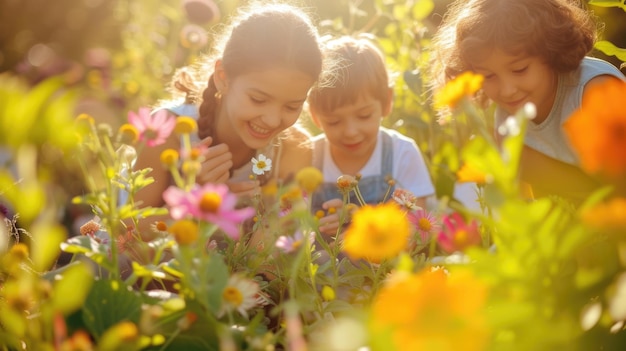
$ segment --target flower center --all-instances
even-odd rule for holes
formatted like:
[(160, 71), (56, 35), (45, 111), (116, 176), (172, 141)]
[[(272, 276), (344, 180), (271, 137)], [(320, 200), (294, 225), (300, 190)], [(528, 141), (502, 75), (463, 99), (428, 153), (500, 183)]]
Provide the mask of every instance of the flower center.
[(425, 231), (427, 232), (431, 230), (432, 226), (431, 222), (428, 219), (424, 218), (420, 218), (418, 222), (418, 226), (420, 230)]
[(157, 138), (158, 136), (158, 131), (152, 128), (147, 128), (144, 132), (144, 137), (148, 140), (152, 140)]
[(258, 161), (257, 163), (257, 167), (260, 169), (265, 169), (266, 167), (267, 166), (265, 161)]
[(468, 235), (467, 231), (460, 229), (462, 230), (457, 230), (454, 236), (454, 241), (455, 245), (460, 246), (462, 246), (467, 243)]
[(298, 248), (302, 245), (302, 240), (297, 240), (293, 242), (292, 246), (294, 250)]
[(221, 204), (221, 200), (222, 200), (220, 195), (214, 192), (210, 192), (203, 194), (200, 200), (199, 207), (201, 211), (205, 212), (209, 212), (216, 213), (219, 208)]
[(223, 299), (230, 304), (234, 306), (240, 306), (243, 301), (243, 295), (240, 290), (234, 287), (230, 286), (226, 287), (223, 293)]

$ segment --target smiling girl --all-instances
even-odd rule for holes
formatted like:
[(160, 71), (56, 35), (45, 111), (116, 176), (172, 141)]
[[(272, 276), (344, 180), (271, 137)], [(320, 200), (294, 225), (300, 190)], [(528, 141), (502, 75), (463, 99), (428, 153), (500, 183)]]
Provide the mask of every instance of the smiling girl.
[[(201, 184), (210, 183), (226, 183), (232, 192), (242, 196), (258, 193), (261, 185), (258, 180), (250, 180), (252, 158), (262, 154), (273, 161), (273, 167), (264, 179), (284, 179), (299, 169), (310, 164), (311, 152), (306, 143), (309, 139), (306, 131), (295, 126), (309, 91), (319, 78), (323, 64), (316, 27), (301, 9), (285, 4), (264, 4), (259, 2), (239, 14), (215, 41), (213, 52), (201, 58), (194, 64), (179, 71), (172, 83), (174, 98), (159, 106), (178, 116), (190, 116), (197, 119), (199, 129), (196, 141), (208, 146), (197, 181)], [(162, 192), (171, 182), (166, 170), (158, 166), (160, 152), (168, 148), (179, 149), (179, 140), (173, 136), (168, 142), (143, 154), (137, 166), (154, 168), (152, 175), (155, 180), (149, 191), (138, 192), (138, 196), (145, 205), (158, 206), (163, 205)]]

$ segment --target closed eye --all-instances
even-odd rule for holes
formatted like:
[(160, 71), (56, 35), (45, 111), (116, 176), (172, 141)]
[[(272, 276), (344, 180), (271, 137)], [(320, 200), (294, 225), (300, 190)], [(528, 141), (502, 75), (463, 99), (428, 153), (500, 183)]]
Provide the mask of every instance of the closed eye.
[(289, 111), (292, 112), (296, 112), (302, 109), (302, 105), (294, 105), (290, 106), (288, 104), (285, 108)]
[(265, 102), (266, 100), (252, 96), (250, 96), (250, 100), (254, 103), (257, 104), (261, 104)]
[(526, 66), (520, 69), (514, 70), (512, 71), (517, 74), (523, 73), (527, 70), (528, 66)]

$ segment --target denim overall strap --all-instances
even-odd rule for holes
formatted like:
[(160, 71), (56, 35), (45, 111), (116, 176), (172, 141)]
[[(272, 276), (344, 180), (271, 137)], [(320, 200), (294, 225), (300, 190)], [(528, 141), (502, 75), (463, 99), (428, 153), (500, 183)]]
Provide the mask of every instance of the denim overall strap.
[[(381, 174), (364, 177), (359, 181), (359, 189), (366, 203), (375, 204), (383, 201), (388, 189), (388, 185), (384, 178), (388, 175), (391, 175), (393, 164), (393, 145), (391, 137), (386, 133), (382, 132), (382, 139)], [(312, 203), (311, 210), (314, 213), (322, 209), (322, 203), (334, 198), (342, 198), (343, 196), (339, 191), (335, 182), (325, 182), (319, 186), (312, 196)], [(314, 141), (314, 146), (313, 165), (317, 168), (321, 170), (324, 162), (324, 151), (323, 144), (325, 140), (317, 137)], [(352, 191), (349, 195), (349, 202), (358, 204), (358, 201)]]

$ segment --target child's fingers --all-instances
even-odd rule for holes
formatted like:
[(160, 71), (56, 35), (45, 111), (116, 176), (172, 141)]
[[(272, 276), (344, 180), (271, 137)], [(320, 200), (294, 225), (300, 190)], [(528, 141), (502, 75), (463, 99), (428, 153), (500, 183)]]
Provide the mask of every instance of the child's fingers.
[(232, 159), (232, 155), (229, 151), (227, 145), (223, 144), (219, 144), (209, 148), (205, 153), (205, 159), (202, 163), (202, 168), (198, 175), (197, 179), (200, 184), (211, 183), (223, 183), (227, 181), (229, 177), (229, 172), (233, 165)]
[(334, 199), (332, 199), (327, 201), (322, 204), (322, 208), (326, 209), (326, 210), (332, 207), (333, 208), (337, 209), (343, 207), (343, 200), (338, 198)]
[(238, 181), (234, 182), (232, 181), (227, 183), (231, 192), (241, 197), (249, 196), (251, 197), (260, 194), (260, 185), (259, 181), (255, 180), (249, 180), (247, 181)]
[(321, 233), (327, 235), (332, 235), (336, 234), (339, 227), (339, 223), (340, 217), (336, 214), (332, 214), (327, 216), (322, 217), (319, 221), (319, 226), (318, 228)]

